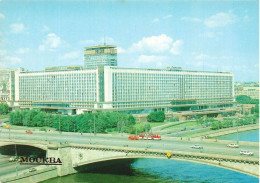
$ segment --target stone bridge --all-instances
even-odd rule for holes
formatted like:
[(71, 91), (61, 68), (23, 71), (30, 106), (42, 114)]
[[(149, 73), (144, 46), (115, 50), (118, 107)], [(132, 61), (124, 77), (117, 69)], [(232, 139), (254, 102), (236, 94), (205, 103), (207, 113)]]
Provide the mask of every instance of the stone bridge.
[[(61, 144), (52, 142), (52, 143), (41, 141), (10, 140), (0, 141), (0, 148), (7, 145), (26, 145), (36, 147), (46, 151), (46, 156), (51, 157), (60, 158), (62, 162), (62, 165), (57, 165), (57, 172), (58, 176), (62, 176), (78, 172), (76, 171), (77, 167), (93, 163), (111, 160), (133, 158), (156, 158), (178, 160), (195, 162), (223, 168), (228, 169), (250, 175), (259, 178), (259, 159), (251, 157), (243, 156), (235, 156), (201, 153), (177, 151), (171, 151), (155, 149), (124, 147), (109, 146), (91, 145), (68, 143)], [(171, 152), (171, 157), (169, 158), (166, 156), (167, 152)]]

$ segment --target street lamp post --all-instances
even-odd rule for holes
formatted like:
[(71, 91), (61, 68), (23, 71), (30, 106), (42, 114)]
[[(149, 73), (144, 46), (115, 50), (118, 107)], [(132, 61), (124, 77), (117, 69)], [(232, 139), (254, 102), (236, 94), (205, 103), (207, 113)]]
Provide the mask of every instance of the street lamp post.
[(96, 135), (96, 131), (95, 122), (95, 114), (94, 116), (94, 135)]
[[(18, 164), (17, 166), (17, 160), (16, 162), (16, 176), (18, 176), (18, 166), (17, 168)], [(17, 158), (17, 152), (16, 143), (15, 146), (15, 158)]]
[(239, 140), (238, 131), (238, 127), (235, 120), (233, 120), (233, 127), (236, 127), (237, 135), (237, 142), (236, 142), (239, 146)]
[(237, 143), (239, 146), (239, 142), (238, 131), (238, 125), (237, 127)]
[(10, 139), (10, 126), (8, 125), (4, 126), (9, 129), (9, 141)]
[[(87, 122), (89, 122), (90, 125), (92, 121), (91, 119)], [(90, 136), (91, 134), (91, 125), (90, 127)]]
[(61, 133), (60, 120), (60, 116), (59, 119), (59, 133)]

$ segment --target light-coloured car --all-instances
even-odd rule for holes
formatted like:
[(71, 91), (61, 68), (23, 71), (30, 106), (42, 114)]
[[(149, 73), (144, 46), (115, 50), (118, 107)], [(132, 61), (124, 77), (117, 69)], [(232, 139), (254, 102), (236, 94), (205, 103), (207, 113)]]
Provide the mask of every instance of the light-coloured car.
[(15, 157), (11, 157), (7, 160), (10, 162), (14, 162), (15, 161)]
[(194, 144), (196, 145), (191, 146), (191, 148), (199, 149), (203, 149), (203, 147), (198, 144)]
[(238, 144), (232, 143), (230, 144), (228, 144), (227, 147), (236, 148), (240, 147), (239, 146)]
[(27, 171), (29, 172), (33, 172), (38, 170), (35, 168), (31, 168)]
[(243, 155), (253, 156), (254, 153), (250, 151), (246, 150), (242, 150), (241, 149), (240, 154)]

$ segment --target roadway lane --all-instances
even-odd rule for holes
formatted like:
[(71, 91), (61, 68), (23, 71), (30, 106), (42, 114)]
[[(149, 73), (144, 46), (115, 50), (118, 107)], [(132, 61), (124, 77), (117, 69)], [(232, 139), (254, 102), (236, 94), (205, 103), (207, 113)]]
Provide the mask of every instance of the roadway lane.
[[(112, 146), (116, 146), (123, 147), (127, 145), (130, 147), (134, 147), (154, 149), (169, 150), (176, 151), (197, 152), (215, 154), (225, 155), (242, 156), (239, 154), (240, 150), (249, 150), (255, 152), (253, 157), (258, 158), (259, 156), (259, 147), (257, 146), (244, 145), (237, 148), (229, 148), (225, 146), (228, 144), (224, 144), (216, 142), (212, 143), (200, 142), (199, 144), (204, 147), (203, 150), (198, 149), (194, 149), (190, 147), (196, 143), (189, 141), (163, 140), (159, 141), (139, 140), (134, 141), (126, 139), (127, 137), (120, 136), (114, 137), (116, 136), (110, 136), (98, 135), (94, 136), (75, 134), (69, 134), (71, 135), (65, 134), (39, 134), (35, 133), (31, 134), (20, 133), (14, 132), (16, 133), (11, 133), (11, 139), (33, 140), (46, 141), (67, 142), (82, 144), (91, 144)], [(1, 132), (1, 138), (8, 139), (10, 133), (6, 132)]]
[(17, 161), (17, 165), (16, 162), (10, 162), (8, 161), (11, 156), (0, 155), (0, 179), (2, 179), (4, 177), (8, 177), (9, 174), (15, 174), (16, 172), (16, 165), (17, 167), (18, 174), (20, 174), (20, 172), (30, 168), (35, 167), (35, 165), (20, 165)]

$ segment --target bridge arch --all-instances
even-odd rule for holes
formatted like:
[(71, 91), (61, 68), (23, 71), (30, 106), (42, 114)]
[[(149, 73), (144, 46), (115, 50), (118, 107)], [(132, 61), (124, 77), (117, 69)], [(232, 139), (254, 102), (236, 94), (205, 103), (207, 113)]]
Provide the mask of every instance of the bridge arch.
[[(184, 153), (178, 152), (173, 155), (169, 160), (186, 161), (196, 163), (204, 164), (231, 170), (252, 176), (257, 177), (259, 176), (259, 162), (254, 160), (249, 159), (242, 157), (237, 157), (215, 156), (206, 155), (202, 153)], [(98, 149), (86, 149), (76, 149), (79, 151), (72, 157), (76, 157), (72, 162), (72, 167), (76, 168), (84, 165), (114, 160), (133, 159), (147, 158), (156, 159), (168, 159), (165, 152), (157, 152), (153, 151), (149, 152), (139, 151), (116, 150), (116, 151), (105, 149), (104, 150)], [(80, 157), (81, 154), (84, 157)]]
[(20, 144), (14, 143), (10, 143), (8, 144), (1, 144), (0, 149), (0, 154), (5, 155), (16, 156), (26, 156), (35, 155), (39, 157), (46, 157), (46, 153), (47, 153), (45, 148), (41, 146), (36, 145)]

